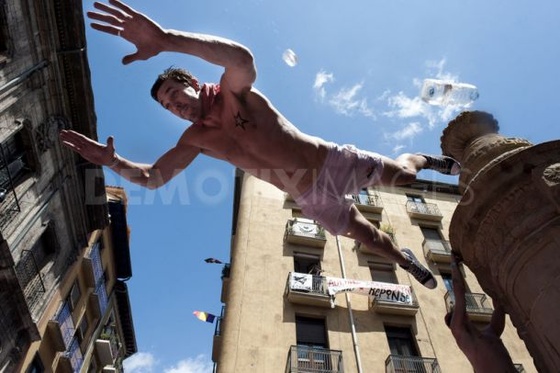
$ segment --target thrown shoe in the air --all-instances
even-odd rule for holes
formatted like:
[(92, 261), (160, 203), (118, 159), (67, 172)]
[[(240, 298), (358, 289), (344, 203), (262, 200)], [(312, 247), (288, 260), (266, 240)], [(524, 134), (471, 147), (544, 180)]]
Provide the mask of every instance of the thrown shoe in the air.
[(403, 248), (401, 251), (408, 261), (409, 263), (408, 267), (402, 266), (401, 267), (410, 273), (417, 280), (423, 285), (430, 289), (434, 289), (437, 287), (437, 283), (433, 275), (430, 270), (423, 266), (417, 259), (411, 250), (407, 248)]
[(450, 157), (441, 155), (442, 156), (430, 155), (422, 153), (417, 153), (417, 155), (424, 157), (427, 161), (427, 165), (423, 168), (434, 170), (443, 174), (452, 175), (457, 175), (461, 172), (461, 167), (459, 163), (454, 159)]

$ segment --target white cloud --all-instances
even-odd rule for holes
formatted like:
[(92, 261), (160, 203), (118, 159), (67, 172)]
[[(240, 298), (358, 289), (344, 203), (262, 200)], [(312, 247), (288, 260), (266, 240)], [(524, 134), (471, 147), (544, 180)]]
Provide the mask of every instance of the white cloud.
[(324, 87), (325, 84), (334, 81), (334, 77), (332, 73), (326, 73), (325, 71), (321, 70), (316, 74), (315, 81), (314, 80), (313, 88), (317, 94), (317, 95), (321, 101), (323, 101), (326, 95), (326, 91)]
[[(400, 91), (395, 94), (386, 88), (377, 98), (369, 100), (363, 93), (364, 82), (360, 82), (348, 87), (344, 87), (333, 93), (327, 91), (327, 84), (334, 82), (334, 75), (321, 70), (316, 75), (313, 87), (319, 101), (331, 107), (336, 113), (349, 116), (360, 115), (367, 118), (371, 118), (376, 121), (376, 113), (381, 113), (386, 118), (391, 119), (388, 123), (384, 123), (382, 128), (386, 131), (385, 139), (396, 142), (407, 140), (412, 142), (415, 137), (426, 129), (431, 129), (448, 122), (461, 111), (466, 109), (471, 105), (463, 106), (436, 106), (428, 104), (419, 97), (420, 89), (425, 78), (433, 78), (455, 82), (459, 81), (458, 75), (446, 71), (446, 58), (435, 60), (426, 61), (423, 66), (426, 70), (423, 77), (417, 77), (412, 80), (413, 90), (407, 93)], [(414, 121), (398, 131), (391, 130), (387, 131), (386, 125), (391, 125), (391, 121), (401, 123), (413, 119)], [(395, 145), (394, 151), (400, 151), (404, 145)]]
[(373, 111), (369, 106), (365, 97), (360, 97), (359, 95), (364, 83), (358, 83), (350, 87), (342, 88), (338, 92), (329, 95), (325, 87), (327, 83), (331, 83), (335, 81), (334, 75), (323, 70), (321, 70), (316, 74), (313, 86), (316, 96), (320, 102), (325, 102), (334, 109), (336, 113), (350, 116), (355, 114), (359, 114), (368, 117), (373, 117)]
[(155, 359), (151, 353), (142, 352), (138, 352), (123, 361), (124, 370), (128, 373), (148, 373), (152, 372), (153, 367), (155, 363)]
[(395, 154), (400, 154), (403, 148), (404, 150), (405, 146), (401, 144), (397, 144), (399, 145), (394, 146), (392, 150), (392, 153)]
[(199, 355), (195, 357), (189, 357), (180, 361), (176, 365), (163, 369), (156, 368), (157, 363), (155, 358), (152, 353), (146, 352), (139, 352), (124, 360), (123, 364), (125, 373), (151, 373), (163, 371), (165, 373), (212, 373), (213, 369), (213, 364), (207, 356), (203, 355)]
[(340, 90), (329, 99), (329, 104), (334, 108), (337, 113), (349, 116), (358, 113), (367, 117), (373, 116), (373, 111), (368, 107), (367, 100), (358, 96), (363, 86), (361, 82), (349, 88), (343, 88)]
[(164, 373), (211, 373), (213, 369), (213, 364), (209, 361), (207, 357), (203, 355), (199, 355), (194, 358), (188, 358), (184, 360), (179, 361), (176, 366), (164, 370)]
[(415, 136), (423, 131), (423, 129), (420, 123), (416, 122), (411, 122), (413, 123), (410, 123), (400, 130), (391, 134), (391, 138), (395, 139), (400, 141), (414, 138)]

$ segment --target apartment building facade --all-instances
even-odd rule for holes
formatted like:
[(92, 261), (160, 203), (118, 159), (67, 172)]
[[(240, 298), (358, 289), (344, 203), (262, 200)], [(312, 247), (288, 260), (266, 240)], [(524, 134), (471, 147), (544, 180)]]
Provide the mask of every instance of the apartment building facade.
[[(457, 346), (450, 331), (443, 320), (453, 303), (450, 266), (451, 248), (448, 239), (449, 223), (460, 198), (456, 185), (421, 180), (406, 187), (370, 188), (350, 197), (368, 219), (392, 236), (399, 247), (408, 247), (437, 276), (438, 288), (430, 290), (417, 283), (407, 272), (383, 258), (373, 254), (357, 242), (344, 237), (331, 235), (315, 222), (304, 218), (292, 199), (276, 188), (240, 171), (237, 176), (232, 229), (231, 261), (224, 266), (221, 300), (225, 304), (214, 335), (213, 356), (216, 371), (222, 373), (247, 371), (272, 372), (472, 372), (472, 367)], [(480, 325), (487, 323), (492, 313), (492, 301), (482, 290), (472, 272), (464, 265), (461, 269), (468, 287), (467, 301), (469, 318)], [(536, 372), (532, 359), (508, 318), (502, 338), (520, 372)]]
[(131, 309), (126, 281), (133, 275), (130, 258), (129, 233), (126, 217), (126, 195), (122, 188), (108, 187), (107, 192), (110, 223), (105, 229), (93, 231), (88, 238), (88, 242), (63, 277), (46, 309), (37, 322), (40, 337), (39, 341), (32, 343), (20, 365), (19, 372), (81, 372), (96, 373), (123, 372), (123, 360), (137, 352), (137, 348)]
[[(122, 283), (118, 274), (121, 264), (114, 264), (109, 250), (95, 249), (97, 240), (109, 246), (104, 229), (108, 227), (111, 203), (107, 203), (107, 197), (102, 169), (87, 162), (61, 145), (57, 135), (61, 129), (72, 129), (96, 139), (96, 121), (86, 49), (82, 2), (75, 0), (16, 0), (0, 2), (0, 372), (77, 371), (77, 355), (89, 356), (84, 340), (98, 337), (98, 328), (107, 321), (93, 298), (102, 297), (92, 285), (98, 278), (91, 275), (86, 263), (100, 256), (104, 267), (109, 269), (106, 279), (107, 303), (112, 303), (111, 297), (123, 299), (115, 310), (126, 307), (126, 284)], [(123, 340), (128, 352), (134, 350), (134, 343)], [(124, 320), (109, 323), (125, 326)]]

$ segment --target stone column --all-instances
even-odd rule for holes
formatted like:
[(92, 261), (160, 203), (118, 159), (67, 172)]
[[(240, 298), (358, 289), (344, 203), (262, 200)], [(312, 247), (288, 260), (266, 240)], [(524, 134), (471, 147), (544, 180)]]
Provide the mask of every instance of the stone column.
[(444, 129), (441, 144), (443, 153), (457, 159), (463, 166), (458, 182), (462, 198), (452, 218), (449, 235), (453, 250), (461, 254), (465, 263), (475, 274), (484, 291), (497, 301), (503, 304), (520, 336), (524, 341), (535, 362), (537, 369), (544, 372), (560, 372), (560, 139), (534, 145), (523, 139), (504, 137), (498, 134), (498, 124), (491, 114), (478, 111), (462, 113)]

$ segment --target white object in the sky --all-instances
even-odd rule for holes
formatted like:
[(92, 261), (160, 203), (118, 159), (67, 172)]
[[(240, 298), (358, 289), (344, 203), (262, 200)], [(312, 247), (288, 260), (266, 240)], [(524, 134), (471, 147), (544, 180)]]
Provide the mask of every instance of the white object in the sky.
[(284, 61), (288, 66), (292, 67), (296, 66), (298, 62), (298, 58), (294, 51), (290, 49), (286, 49), (283, 53), (282, 57)]
[(457, 105), (464, 106), (470, 104), (479, 97), (479, 93), (477, 87), (471, 84), (463, 83), (458, 83), (450, 81), (445, 81), (434, 79), (425, 79), (421, 91), (421, 98), (429, 104), (442, 106), (449, 105)]

